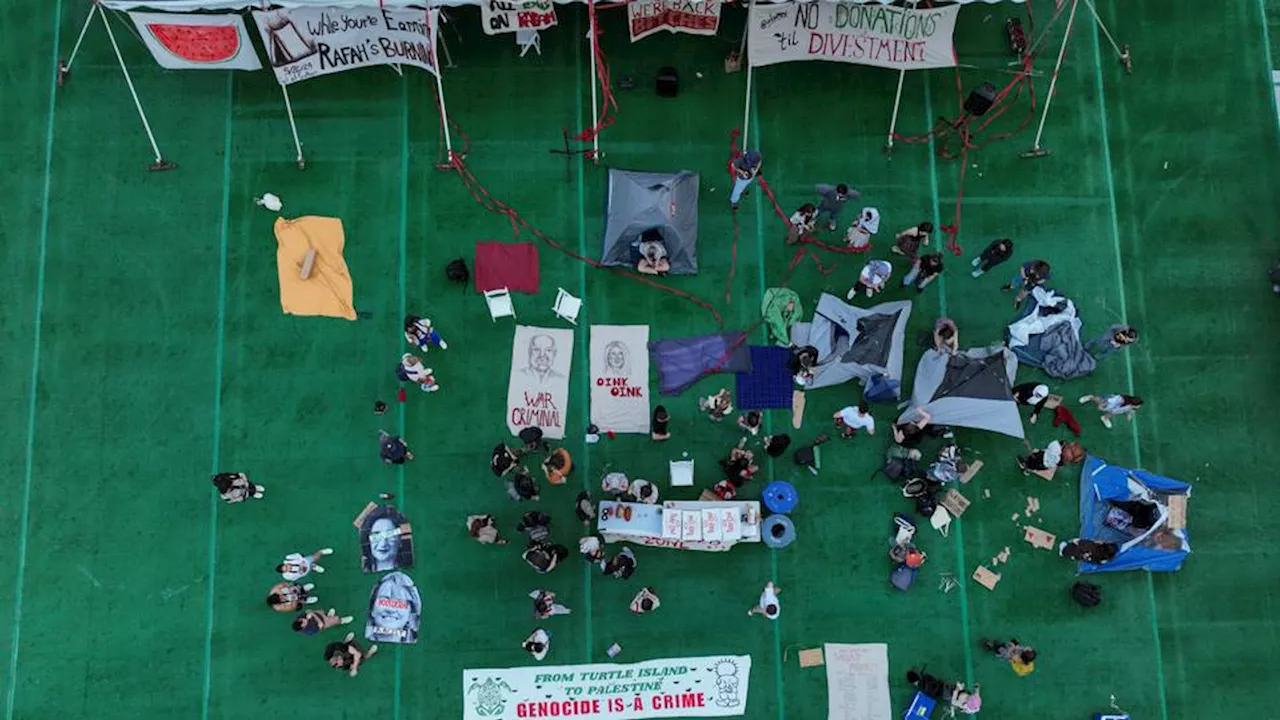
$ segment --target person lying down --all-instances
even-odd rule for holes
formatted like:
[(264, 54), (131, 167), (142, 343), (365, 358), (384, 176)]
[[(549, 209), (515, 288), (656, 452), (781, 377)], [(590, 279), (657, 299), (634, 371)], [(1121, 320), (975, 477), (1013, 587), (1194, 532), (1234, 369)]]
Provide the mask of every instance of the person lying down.
[(639, 248), (640, 258), (637, 264), (637, 269), (640, 273), (648, 275), (666, 275), (670, 270), (670, 264), (667, 251), (660, 234), (652, 229), (642, 234)]

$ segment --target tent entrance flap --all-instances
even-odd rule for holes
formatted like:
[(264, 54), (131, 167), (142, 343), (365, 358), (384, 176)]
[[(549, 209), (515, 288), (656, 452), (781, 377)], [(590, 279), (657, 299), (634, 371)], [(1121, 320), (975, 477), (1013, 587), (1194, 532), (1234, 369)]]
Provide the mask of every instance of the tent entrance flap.
[(675, 173), (656, 173), (609, 169), (605, 230), (600, 262), (608, 266), (634, 266), (640, 257), (639, 246), (643, 239), (660, 239), (667, 252), (671, 274), (696, 274), (698, 270), (697, 253), (698, 199), (700, 178), (697, 173), (682, 171)]
[(873, 314), (862, 317), (856, 322), (857, 338), (841, 358), (841, 362), (847, 362), (886, 367), (893, 344), (894, 332), (898, 322), (900, 311), (887, 314)]
[(934, 392), (931, 401), (955, 395), (976, 399), (1009, 400), (1013, 397), (1006, 373), (1004, 358), (999, 354), (979, 359), (973, 359), (962, 356), (953, 356), (948, 363), (942, 381)]

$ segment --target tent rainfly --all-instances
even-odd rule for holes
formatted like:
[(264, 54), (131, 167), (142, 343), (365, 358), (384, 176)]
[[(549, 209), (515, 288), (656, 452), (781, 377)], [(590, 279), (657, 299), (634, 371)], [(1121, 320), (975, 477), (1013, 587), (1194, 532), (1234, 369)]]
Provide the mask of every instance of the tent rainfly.
[(640, 258), (638, 250), (642, 234), (649, 230), (655, 230), (661, 235), (667, 251), (671, 274), (696, 274), (698, 270), (696, 244), (697, 239), (699, 175), (693, 172), (656, 173), (609, 169), (606, 217), (601, 263), (608, 266), (634, 266)]
[[(1090, 455), (1082, 465), (1080, 485), (1081, 538), (1102, 543), (1114, 543), (1120, 547), (1113, 559), (1101, 564), (1082, 562), (1077, 566), (1081, 573), (1145, 570), (1156, 572), (1169, 572), (1179, 570), (1191, 549), (1186, 527), (1186, 509), (1192, 486), (1187, 483), (1147, 472), (1115, 466)], [(1151, 519), (1150, 526), (1138, 528), (1131, 511)]]
[(825, 292), (819, 299), (812, 322), (795, 324), (791, 332), (792, 343), (797, 346), (812, 346), (818, 350), (818, 361), (813, 367), (813, 380), (808, 388), (814, 389), (843, 383), (856, 378), (865, 384), (873, 375), (882, 374), (899, 381), (902, 377), (903, 349), (906, 325), (910, 316), (912, 305), (911, 301), (899, 301), (879, 304), (870, 308), (860, 308), (848, 304)]
[(975, 348), (956, 354), (947, 354), (932, 349), (925, 352), (917, 367), (912, 396), (912, 406), (900, 417), (899, 423), (913, 420), (914, 407), (921, 407), (930, 413), (933, 424), (990, 430), (1023, 440), (1024, 431), (1016, 403), (1013, 399), (1011, 389), (1017, 368), (1017, 360), (1013, 353), (1003, 346), (991, 348)]

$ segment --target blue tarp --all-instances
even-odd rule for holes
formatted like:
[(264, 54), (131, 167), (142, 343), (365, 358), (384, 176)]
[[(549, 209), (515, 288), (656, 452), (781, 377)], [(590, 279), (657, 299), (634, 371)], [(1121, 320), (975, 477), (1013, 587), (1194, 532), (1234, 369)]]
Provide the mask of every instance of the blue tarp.
[(792, 352), (786, 347), (749, 346), (751, 368), (749, 372), (739, 372), (736, 377), (737, 401), (738, 407), (743, 410), (788, 409), (792, 408), (792, 374), (789, 367)]
[(1168, 527), (1167, 509), (1155, 527), (1139, 536), (1113, 528), (1105, 523), (1110, 501), (1152, 500), (1166, 508), (1169, 497), (1180, 495), (1189, 497), (1192, 488), (1189, 484), (1142, 470), (1129, 469), (1108, 464), (1102, 459), (1089, 455), (1082, 466), (1080, 488), (1081, 538), (1094, 541), (1120, 544), (1121, 549), (1114, 559), (1104, 564), (1079, 563), (1078, 570), (1082, 573), (1112, 572), (1141, 569), (1156, 572), (1177, 571), (1191, 551), (1189, 536), (1186, 529), (1173, 530)]

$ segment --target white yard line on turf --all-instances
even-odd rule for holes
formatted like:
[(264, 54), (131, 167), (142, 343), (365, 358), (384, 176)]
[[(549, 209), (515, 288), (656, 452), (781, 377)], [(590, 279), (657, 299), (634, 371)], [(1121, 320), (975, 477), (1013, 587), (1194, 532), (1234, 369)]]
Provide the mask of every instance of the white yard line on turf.
[[(400, 210), (398, 232), (399, 297), (398, 302), (399, 312), (393, 333), (398, 351), (400, 345), (398, 324), (407, 314), (407, 247), (410, 157), (409, 122), (409, 90), (407, 77), (402, 74), (400, 78), (402, 91), (401, 106), (401, 158)], [(402, 708), (403, 645), (395, 644), (393, 719), (400, 720)], [(405, 464), (397, 465), (397, 503), (407, 514), (408, 510), (405, 496)], [(398, 432), (402, 439), (406, 439), (406, 403), (398, 403)]]
[[(211, 475), (220, 472), (222, 395), (225, 353), (225, 326), (231, 175), (234, 89), (234, 72), (227, 72), (227, 101), (224, 130), (224, 145), (223, 190), (221, 214), (215, 361), (215, 376), (212, 417)], [(204, 645), (201, 718), (208, 720), (211, 695), (212, 650), (215, 606), (215, 592), (217, 561), (217, 534), (219, 495), (210, 490), (210, 501), (206, 600), (206, 623)]]
[[(594, 565), (586, 562), (583, 572), (584, 580), (586, 663), (593, 663), (593, 622), (592, 581)], [(586, 258), (585, 179), (585, 156), (579, 153), (577, 173), (578, 239), (578, 254)], [(590, 422), (588, 404), (590, 389), (589, 348), (589, 324), (586, 342), (578, 342), (580, 373), (584, 378), (580, 395), (580, 404), (584, 425)], [(583, 66), (582, 61), (582, 43), (577, 41), (575, 55), (575, 127), (584, 127), (582, 93)], [(590, 448), (584, 445), (579, 469), (583, 489), (590, 493), (592, 487), (589, 453)], [(587, 306), (586, 263), (579, 262), (579, 276), (578, 295)], [(582, 37), (581, 14), (575, 14), (575, 37)], [(593, 127), (597, 118), (591, 118), (590, 121)], [(592, 62), (595, 63), (593, 47)]]
[[(1104, 160), (1104, 172), (1108, 193), (1112, 244), (1114, 253), (1116, 284), (1119, 296), (1121, 322), (1127, 322), (1127, 304), (1122, 255), (1120, 243), (1118, 214), (1113, 176), (1114, 170), (1110, 151), (1109, 124), (1098, 27), (1094, 22), (1092, 36), (1094, 71), (1098, 101), (1101, 142)], [(1162, 720), (1169, 720), (1166, 683), (1153, 578), (1148, 570), (1146, 580), (1146, 587), (1149, 604), (1161, 716)], [(1136, 466), (1142, 467), (1141, 447), (1138, 432), (1138, 423), (1136, 419), (1129, 424)], [(1134, 393), (1134, 379), (1131, 352), (1124, 352), (1127, 388), (1129, 393)]]
[(20, 513), (12, 627), (10, 636), (9, 681), (6, 697), (6, 719), (13, 720), (18, 683), (17, 674), (28, 540), (31, 487), (34, 465), (34, 450), (36, 427), (37, 389), (39, 374), (48, 235), (57, 74), (62, 7), (61, 0), (55, 0), (52, 50), (49, 62), (51, 73), (49, 89), (49, 103), (46, 120), (45, 159), (41, 206), (41, 223), (38, 238), (38, 257), (30, 384), (28, 400), (23, 483), (20, 504)]

